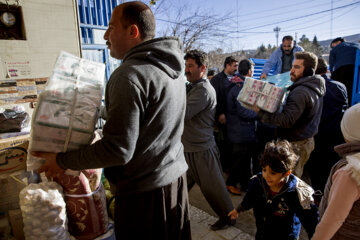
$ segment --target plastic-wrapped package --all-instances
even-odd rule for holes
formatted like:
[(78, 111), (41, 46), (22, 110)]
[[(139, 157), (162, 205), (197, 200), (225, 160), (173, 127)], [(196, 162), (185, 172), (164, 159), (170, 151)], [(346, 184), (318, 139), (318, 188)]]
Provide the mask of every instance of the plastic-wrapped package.
[(283, 87), (276, 86), (272, 83), (266, 82), (261, 80), (257, 80), (250, 78), (246, 78), (244, 85), (237, 98), (239, 102), (241, 102), (243, 106), (251, 109), (254, 104), (255, 104), (261, 109), (271, 113), (276, 112), (279, 108), (284, 98), (285, 92)]
[(105, 194), (103, 185), (101, 183), (95, 191), (88, 194), (65, 194), (65, 199), (67, 212), (69, 232), (75, 237), (79, 240), (84, 240), (93, 239), (105, 233), (106, 233), (109, 221), (107, 211)]
[[(53, 73), (49, 79), (48, 84), (44, 92), (39, 95), (37, 106), (33, 114), (29, 151), (64, 152), (80, 148), (82, 146), (90, 144), (93, 137), (94, 128), (98, 118), (98, 113), (102, 97), (105, 72), (105, 68), (104, 64), (98, 63), (83, 59), (77, 57), (62, 51), (56, 62)], [(28, 155), (27, 166), (27, 170), (36, 170), (43, 164), (42, 160), (31, 155)]]
[(0, 133), (19, 132), (23, 131), (22, 130), (26, 125), (27, 120), (29, 115), (24, 110), (20, 109), (0, 109), (0, 126), (1, 124)]
[(24, 188), (19, 194), (20, 202), (20, 207), (22, 212), (24, 227), (24, 235), (27, 240), (69, 240), (70, 236), (67, 230), (67, 222), (65, 204), (62, 192), (62, 187), (58, 184), (54, 182), (43, 182), (38, 184), (31, 184)]

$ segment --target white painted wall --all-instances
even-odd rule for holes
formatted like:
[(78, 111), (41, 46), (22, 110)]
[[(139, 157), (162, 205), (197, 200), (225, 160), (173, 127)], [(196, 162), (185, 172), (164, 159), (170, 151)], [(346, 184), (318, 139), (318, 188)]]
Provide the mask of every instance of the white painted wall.
[[(19, 0), (22, 7), (26, 36), (26, 40), (0, 40), (0, 81), (6, 79), (6, 70), (5, 61), (21, 61), (26, 60), (30, 61), (31, 75), (26, 78), (50, 77), (56, 58), (61, 50), (80, 56), (80, 50), (76, 10), (76, 4), (74, 0)], [(8, 0), (9, 4), (14, 4), (16, 0)], [(0, 0), (1, 3), (5, 3), (5, 0)]]
[[(16, 61), (30, 61), (31, 74), (25, 78), (41, 78), (50, 76), (57, 57), (60, 51), (65, 51), (80, 57), (80, 48), (76, 11), (76, 5), (75, 0), (20, 0), (19, 3), (22, 8), (23, 18), (26, 35), (26, 40), (0, 40), (0, 81), (8, 80), (5, 62)], [(29, 106), (29, 102), (22, 104), (16, 104), (24, 106), (26, 110), (31, 116), (33, 111)], [(1, 106), (0, 108), (12, 108), (15, 104)], [(8, 4), (16, 4), (16, 0), (8, 0)], [(6, 0), (0, 0), (0, 3), (6, 4)]]

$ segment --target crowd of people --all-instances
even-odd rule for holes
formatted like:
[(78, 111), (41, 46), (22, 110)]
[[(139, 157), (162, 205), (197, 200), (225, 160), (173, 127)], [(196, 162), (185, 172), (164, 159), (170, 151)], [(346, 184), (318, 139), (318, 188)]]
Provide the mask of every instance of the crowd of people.
[[(155, 38), (155, 18), (149, 7), (138, 1), (121, 3), (114, 9), (104, 38), (113, 58), (122, 59), (122, 64), (112, 73), (105, 92), (105, 104), (107, 116), (102, 139), (78, 150), (60, 153), (31, 152), (36, 156), (46, 160), (40, 171), (51, 177), (68, 169), (78, 170), (96, 168), (104, 168), (105, 175), (115, 188), (115, 230), (117, 239), (191, 239), (188, 192), (194, 184), (198, 184), (207, 201), (220, 219), (211, 226), (212, 231), (222, 229), (234, 224), (239, 212), (253, 208), (257, 228), (256, 239), (297, 239), (302, 224), (311, 239), (360, 239), (360, 131), (358, 125), (360, 117), (360, 103), (348, 108), (348, 95), (353, 83), (346, 77), (348, 65), (355, 64), (348, 58), (350, 50), (359, 48), (340, 39), (334, 39), (330, 56), (331, 79), (327, 74), (327, 62), (296, 45), (291, 36), (285, 36), (280, 47), (274, 51), (264, 66), (260, 79), (266, 79), (271, 69), (275, 68), (275, 73), (290, 72), (292, 84), (288, 89), (288, 95), (280, 111), (269, 113), (254, 106), (250, 109), (243, 106), (237, 99), (247, 77), (253, 77), (254, 63), (247, 59), (239, 60), (232, 56), (226, 57), (222, 73), (207, 72), (207, 54), (200, 50), (192, 50), (185, 53), (178, 38), (172, 37)], [(234, 207), (229, 194), (246, 194), (239, 206)], [(313, 200), (314, 189), (324, 193), (320, 203)], [(342, 160), (334, 152), (341, 154)], [(346, 52), (347, 56), (338, 56)]]

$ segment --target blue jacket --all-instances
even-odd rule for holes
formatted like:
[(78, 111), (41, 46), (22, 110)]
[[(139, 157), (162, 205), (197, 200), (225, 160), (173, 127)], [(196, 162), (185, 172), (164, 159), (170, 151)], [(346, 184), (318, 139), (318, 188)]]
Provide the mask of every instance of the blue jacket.
[(325, 79), (326, 88), (326, 92), (323, 98), (323, 108), (319, 126), (319, 134), (324, 134), (337, 132), (341, 133), (340, 127), (340, 123), (342, 118), (345, 111), (348, 107), (347, 92), (345, 85), (337, 81), (329, 79), (325, 74), (321, 76)]
[(314, 232), (319, 219), (318, 211), (316, 206), (313, 201), (313, 189), (308, 185), (294, 175), (290, 174), (286, 183), (278, 194), (272, 196), (264, 178), (262, 177), (262, 173), (257, 174), (259, 175), (254, 176), (246, 194), (240, 206), (245, 210), (253, 208), (257, 229), (255, 239), (258, 240), (268, 239), (287, 240), (297, 239), (299, 235), (302, 223), (310, 239)]
[(360, 49), (360, 44), (356, 43), (348, 42), (343, 42), (334, 47), (330, 52), (329, 61), (330, 69), (331, 73), (341, 67), (347, 65), (351, 65), (355, 64), (356, 51)]
[(226, 106), (227, 110), (226, 117), (227, 123), (227, 127), (228, 139), (233, 143), (243, 143), (256, 142), (255, 127), (255, 121), (258, 115), (254, 111), (247, 109), (242, 106), (237, 99), (239, 93), (243, 86), (243, 83), (229, 83), (232, 85), (228, 89)]
[[(269, 58), (265, 63), (263, 68), (262, 73), (265, 73), (267, 76), (271, 70), (275, 65), (276, 67), (273, 73), (274, 75), (280, 73), (281, 73), (282, 67), (282, 53), (283, 55), (282, 48), (282, 43), (279, 48), (278, 48), (273, 52)], [(301, 52), (305, 50), (300, 46), (296, 45), (293, 47), (292, 54), (293, 54), (297, 52)]]

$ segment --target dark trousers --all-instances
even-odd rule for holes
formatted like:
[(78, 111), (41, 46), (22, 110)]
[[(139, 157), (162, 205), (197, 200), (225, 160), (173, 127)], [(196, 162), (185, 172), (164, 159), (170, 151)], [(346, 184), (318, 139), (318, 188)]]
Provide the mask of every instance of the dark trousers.
[(254, 155), (255, 149), (255, 143), (233, 143), (233, 164), (228, 177), (226, 184), (232, 186), (236, 186), (237, 183), (240, 183), (242, 190), (246, 191), (249, 184), (252, 173), (251, 172), (251, 161)]
[(200, 189), (204, 196), (207, 201), (216, 214), (221, 218), (227, 218), (227, 214), (234, 209), (233, 205), (226, 187), (219, 162), (219, 154), (218, 150), (215, 145), (214, 147), (204, 151), (194, 152), (186, 152), (184, 153), (186, 161), (189, 167), (187, 174), (188, 180), (188, 186), (189, 192), (196, 182), (199, 185)]
[(340, 158), (338, 154), (334, 150), (334, 146), (344, 143), (344, 140), (342, 136), (341, 132), (335, 133), (337, 132), (333, 132), (328, 134), (319, 134), (314, 137), (315, 141), (315, 149), (311, 154), (310, 158), (305, 167), (310, 176), (311, 184), (314, 190), (321, 190), (323, 193), (330, 171), (333, 166)]
[(158, 240), (187, 240), (191, 239), (191, 234), (189, 212), (189, 207), (187, 185), (186, 176), (185, 174), (167, 186), (147, 192), (126, 196), (117, 196), (115, 208), (115, 225), (116, 239), (127, 240), (141, 239)]
[(230, 169), (232, 165), (232, 147), (231, 143), (228, 139), (227, 134), (227, 130), (226, 125), (221, 124), (217, 123), (216, 131), (214, 131), (214, 135), (217, 147), (218, 147), (220, 154), (220, 161), (222, 169), (224, 172), (228, 172)]
[(346, 86), (348, 97), (348, 102), (350, 107), (351, 103), (353, 90), (353, 85), (354, 77), (355, 65), (346, 65), (337, 69), (332, 73), (331, 78), (334, 80), (336, 80), (342, 83)]

